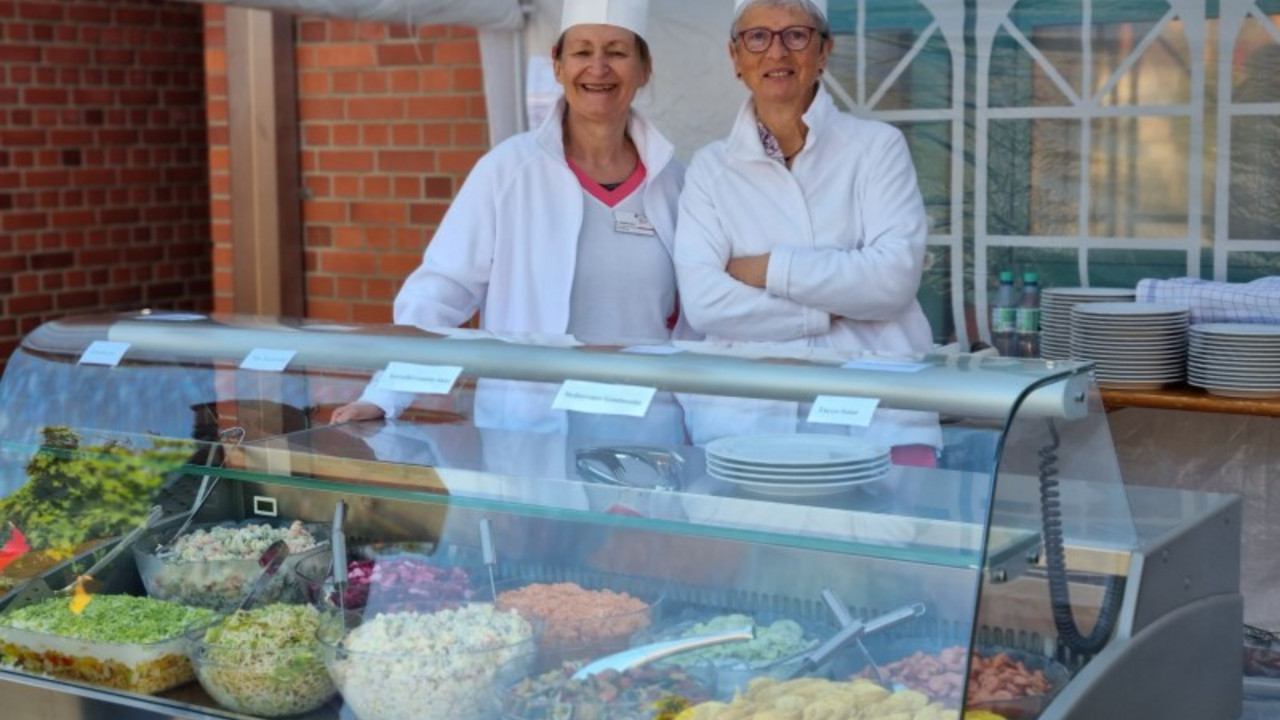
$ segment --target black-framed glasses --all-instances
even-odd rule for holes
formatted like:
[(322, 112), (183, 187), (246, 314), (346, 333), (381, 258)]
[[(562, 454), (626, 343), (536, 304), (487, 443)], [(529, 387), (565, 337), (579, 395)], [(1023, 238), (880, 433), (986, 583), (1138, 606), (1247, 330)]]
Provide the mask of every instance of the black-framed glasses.
[(754, 53), (762, 53), (768, 50), (772, 44), (775, 37), (780, 37), (784, 47), (791, 51), (801, 51), (807, 48), (818, 31), (816, 27), (796, 25), (774, 31), (764, 27), (751, 28), (738, 32), (736, 37), (747, 51)]

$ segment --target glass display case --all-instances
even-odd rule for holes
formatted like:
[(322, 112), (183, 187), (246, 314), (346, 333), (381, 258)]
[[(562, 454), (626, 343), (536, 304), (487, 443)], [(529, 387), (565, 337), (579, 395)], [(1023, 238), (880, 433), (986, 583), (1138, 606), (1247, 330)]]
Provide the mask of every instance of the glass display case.
[[(37, 328), (10, 359), (0, 389), (0, 690), (7, 718), (297, 717), (372, 720), (562, 718), (1109, 718), (1236, 719), (1240, 711), (1239, 500), (1231, 496), (1125, 486), (1088, 364), (937, 353), (911, 357), (696, 343), (598, 348), (567, 337), (498, 336), (479, 331), (341, 325), (271, 318), (145, 313), (60, 320)], [(362, 398), (392, 410), (394, 417), (331, 425), (333, 409)]]

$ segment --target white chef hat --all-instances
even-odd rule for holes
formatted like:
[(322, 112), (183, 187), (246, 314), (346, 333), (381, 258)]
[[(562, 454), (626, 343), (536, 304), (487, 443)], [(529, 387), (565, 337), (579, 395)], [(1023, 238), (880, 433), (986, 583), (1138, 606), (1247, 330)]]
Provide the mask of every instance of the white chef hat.
[(583, 24), (605, 24), (623, 28), (631, 31), (642, 38), (646, 35), (649, 0), (564, 0), (560, 30), (562, 34), (572, 26)]
[[(828, 18), (828, 5), (827, 0), (809, 0), (812, 5), (818, 10), (824, 20)], [(743, 6), (752, 0), (735, 0), (735, 19), (740, 14), (743, 8)]]

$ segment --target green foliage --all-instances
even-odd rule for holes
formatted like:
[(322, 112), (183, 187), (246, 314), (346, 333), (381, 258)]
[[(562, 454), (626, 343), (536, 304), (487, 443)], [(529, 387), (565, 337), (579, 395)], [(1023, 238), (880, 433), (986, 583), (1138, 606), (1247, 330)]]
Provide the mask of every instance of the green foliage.
[(52, 426), (42, 429), (43, 443), (26, 465), (28, 482), (11, 496), (0, 500), (0, 523), (11, 522), (26, 535), (33, 549), (69, 546), (91, 539), (111, 537), (132, 529), (145, 517), (167, 474), (181, 466), (192, 452), (191, 441), (149, 438), (150, 447), (136, 449), (129, 441), (109, 440), (103, 444), (81, 447), (81, 437), (68, 427)]

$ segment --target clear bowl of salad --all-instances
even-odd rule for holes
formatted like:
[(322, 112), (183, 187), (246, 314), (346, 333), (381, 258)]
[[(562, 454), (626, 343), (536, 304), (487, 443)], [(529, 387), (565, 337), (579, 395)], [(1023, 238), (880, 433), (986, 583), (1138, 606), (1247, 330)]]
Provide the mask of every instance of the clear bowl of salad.
[(683, 709), (712, 699), (716, 683), (714, 666), (704, 664), (685, 667), (646, 665), (625, 670), (608, 670), (577, 679), (572, 676), (584, 665), (581, 661), (569, 661), (557, 669), (520, 678), (515, 671), (505, 671), (502, 677), (514, 680), (505, 684), (498, 697), (501, 720), (559, 720), (563, 718), (609, 720), (651, 720), (656, 716), (674, 716)]
[(257, 602), (305, 602), (305, 596), (293, 568), (310, 557), (327, 555), (329, 531), (327, 524), (255, 519), (243, 522), (195, 525), (178, 538), (171, 538), (172, 530), (161, 530), (147, 534), (132, 547), (141, 578), (149, 596), (224, 612), (234, 608), (262, 572), (257, 560), (263, 551), (277, 540), (286, 540), (290, 553)]
[(688, 610), (665, 619), (659, 626), (637, 636), (635, 644), (644, 644), (717, 633), (748, 626), (755, 628), (755, 637), (747, 641), (722, 643), (674, 655), (659, 661), (659, 665), (689, 667), (710, 664), (716, 669), (718, 699), (730, 699), (737, 693), (745, 690), (751, 679), (762, 676), (787, 677), (799, 668), (804, 653), (817, 647), (822, 641), (836, 632), (835, 627), (820, 623), (803, 622), (769, 613), (752, 614), (729, 612), (720, 613), (698, 610)]
[(658, 607), (657, 601), (607, 589), (586, 589), (575, 583), (527, 583), (509, 581), (499, 586), (495, 603), (498, 608), (514, 610), (543, 624), (543, 630), (538, 643), (538, 670), (556, 669), (566, 662), (593, 660), (629, 649), (633, 636), (650, 626)]
[(486, 720), (496, 714), (495, 692), (500, 683), (500, 671), (532, 667), (539, 627), (516, 612), (497, 609), (491, 602), (446, 603), (438, 609), (420, 608), (412, 611), (366, 614), (358, 612), (326, 613), (318, 634), (329, 673), (347, 705), (361, 720)]
[(376, 543), (350, 547), (347, 562), (347, 585), (340, 594), (333, 581), (331, 560), (328, 555), (302, 561), (294, 569), (309, 601), (325, 609), (368, 610), (372, 612), (410, 611), (421, 607), (436, 608), (443, 602), (462, 602), (487, 598), (490, 592), (487, 586), (480, 587), (474, 583), (488, 576), (474, 569), (443, 562), (431, 556), (433, 545), (429, 543)]
[(323, 705), (335, 695), (336, 689), (326, 670), (322, 648), (317, 638), (321, 620), (321, 613), (314, 606), (275, 603), (235, 612), (188, 634), (188, 654), (199, 683), (216, 702), (234, 712), (262, 717), (281, 717), (309, 712)]

